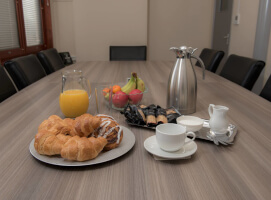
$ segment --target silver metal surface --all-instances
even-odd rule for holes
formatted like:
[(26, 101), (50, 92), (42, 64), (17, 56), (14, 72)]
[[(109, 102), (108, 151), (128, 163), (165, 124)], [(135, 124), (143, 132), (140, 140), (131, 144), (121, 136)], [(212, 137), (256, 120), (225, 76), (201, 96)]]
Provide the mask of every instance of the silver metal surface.
[[(215, 133), (210, 131), (209, 120), (204, 120), (204, 122), (203, 126), (201, 130), (195, 132), (196, 138), (197, 139), (201, 139), (211, 141), (215, 143), (217, 145), (221, 144), (225, 145), (234, 144), (234, 139), (237, 133), (237, 127), (234, 125), (229, 123), (228, 130), (225, 134), (220, 135), (216, 135)], [(130, 125), (144, 128), (151, 129), (155, 130), (155, 127), (149, 127), (145, 125), (142, 125), (134, 124), (130, 122), (126, 119), (125, 122)]]
[(195, 49), (189, 47), (183, 46), (179, 48), (173, 47), (169, 49), (176, 53), (177, 60), (175, 64), (170, 73), (168, 81), (167, 98), (167, 107), (175, 106), (180, 113), (185, 114), (190, 114), (196, 112), (197, 88), (197, 81), (191, 58), (195, 58), (202, 65), (203, 71), (203, 78), (204, 76), (205, 67), (201, 59), (193, 55)]
[(235, 125), (229, 124), (227, 132), (224, 134), (218, 135), (211, 131), (210, 132), (209, 120), (205, 120), (203, 126), (203, 128), (199, 131), (195, 132), (196, 136), (196, 138), (213, 141), (216, 145), (222, 144), (224, 145), (233, 144), (235, 136), (236, 136), (237, 132), (237, 128)]

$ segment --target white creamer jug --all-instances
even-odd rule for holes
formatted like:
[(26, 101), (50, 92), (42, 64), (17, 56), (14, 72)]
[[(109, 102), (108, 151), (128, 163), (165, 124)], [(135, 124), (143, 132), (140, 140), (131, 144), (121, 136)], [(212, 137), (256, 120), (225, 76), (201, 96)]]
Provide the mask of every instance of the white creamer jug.
[(217, 134), (225, 134), (227, 131), (227, 127), (228, 129), (229, 122), (227, 118), (227, 113), (229, 109), (229, 108), (224, 106), (218, 105), (210, 104), (208, 109), (210, 117), (210, 121), (209, 122), (211, 131), (215, 132)]

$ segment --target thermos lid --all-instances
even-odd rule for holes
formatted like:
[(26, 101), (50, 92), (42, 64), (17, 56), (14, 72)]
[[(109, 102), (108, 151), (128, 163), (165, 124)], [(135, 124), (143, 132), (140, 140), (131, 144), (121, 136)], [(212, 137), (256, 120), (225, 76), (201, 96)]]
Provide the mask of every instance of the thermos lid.
[(192, 54), (191, 55), (197, 50), (197, 48), (193, 49), (192, 47), (182, 46), (181, 47), (177, 48), (179, 47), (171, 47), (170, 50), (174, 51), (178, 59), (179, 58), (185, 56), (188, 54)]

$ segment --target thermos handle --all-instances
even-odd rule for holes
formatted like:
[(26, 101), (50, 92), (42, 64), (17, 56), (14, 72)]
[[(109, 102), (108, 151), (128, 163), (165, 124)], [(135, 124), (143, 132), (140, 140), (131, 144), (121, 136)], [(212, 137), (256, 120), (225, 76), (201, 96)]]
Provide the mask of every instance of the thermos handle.
[(197, 56), (191, 54), (191, 57), (197, 60), (200, 64), (203, 69), (203, 76), (202, 76), (204, 81), (205, 77), (205, 66), (202, 60)]

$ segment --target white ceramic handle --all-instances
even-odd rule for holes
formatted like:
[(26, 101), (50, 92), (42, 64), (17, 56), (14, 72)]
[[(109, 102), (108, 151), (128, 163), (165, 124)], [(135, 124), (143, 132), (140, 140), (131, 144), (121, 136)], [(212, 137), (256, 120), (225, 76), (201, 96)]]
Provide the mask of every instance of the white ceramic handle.
[(212, 118), (213, 113), (213, 109), (215, 105), (214, 104), (210, 104), (208, 110), (210, 118), (211, 116)]
[(189, 136), (189, 135), (194, 137), (190, 140), (184, 143), (187, 144), (195, 140), (196, 136), (194, 132), (187, 132), (186, 135)]

